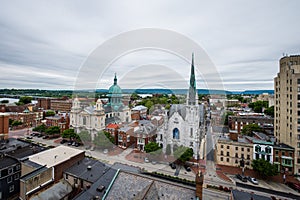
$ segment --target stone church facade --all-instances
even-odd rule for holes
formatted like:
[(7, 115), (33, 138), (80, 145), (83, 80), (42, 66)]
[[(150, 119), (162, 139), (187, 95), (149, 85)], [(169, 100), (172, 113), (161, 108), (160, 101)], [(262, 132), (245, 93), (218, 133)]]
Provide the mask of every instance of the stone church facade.
[(194, 55), (192, 59), (190, 80), (190, 84), (187, 96), (186, 104), (173, 104), (170, 109), (166, 117), (166, 121), (164, 129), (163, 146), (163, 151), (166, 152), (167, 145), (170, 145), (171, 149), (171, 153), (173, 154), (173, 150), (177, 147), (182, 146), (192, 148), (194, 153), (193, 157), (196, 159), (199, 157), (199, 151), (200, 143), (202, 136), (202, 131), (204, 123), (204, 106), (198, 104), (198, 96), (196, 86), (196, 82), (194, 68)]

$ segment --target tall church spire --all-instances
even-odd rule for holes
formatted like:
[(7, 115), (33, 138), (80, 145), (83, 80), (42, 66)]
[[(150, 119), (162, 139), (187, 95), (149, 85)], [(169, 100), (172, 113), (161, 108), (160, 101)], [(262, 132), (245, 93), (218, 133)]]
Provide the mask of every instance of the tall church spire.
[(193, 52), (192, 57), (191, 70), (190, 79), (190, 83), (189, 90), (187, 96), (187, 105), (196, 105), (197, 103), (198, 98), (197, 100), (197, 98), (198, 94), (197, 96), (196, 84), (194, 68), (194, 54)]
[(114, 85), (117, 85), (117, 77), (115, 72), (114, 83)]

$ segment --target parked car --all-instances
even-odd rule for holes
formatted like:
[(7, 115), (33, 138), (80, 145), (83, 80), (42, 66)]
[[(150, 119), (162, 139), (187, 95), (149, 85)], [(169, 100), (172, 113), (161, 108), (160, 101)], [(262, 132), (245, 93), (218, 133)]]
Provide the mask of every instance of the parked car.
[(29, 139), (32, 139), (32, 136), (28, 136), (25, 138)]
[(158, 164), (156, 163), (158, 162), (153, 160), (151, 163), (154, 165)]
[(255, 178), (248, 176), (248, 180), (252, 183), (256, 185), (258, 185), (258, 182)]
[(41, 138), (45, 139), (48, 139), (49, 137), (50, 136), (46, 135)]
[(69, 146), (73, 144), (73, 141), (69, 141), (68, 144)]
[(184, 165), (185, 170), (188, 172), (192, 171), (191, 170), (191, 169), (188, 165)]
[(247, 182), (247, 177), (243, 176), (244, 175), (237, 174), (236, 177), (237, 178), (241, 180), (243, 182)]
[(291, 188), (299, 192), (300, 192), (300, 184), (295, 183), (291, 182), (287, 182), (286, 185), (287, 185)]
[(169, 166), (173, 169), (176, 169), (176, 166), (174, 162), (170, 163), (169, 162)]
[(62, 139), (60, 143), (63, 144), (67, 142), (67, 140), (66, 139)]
[(149, 163), (150, 162), (148, 158), (146, 156), (144, 159), (144, 162)]

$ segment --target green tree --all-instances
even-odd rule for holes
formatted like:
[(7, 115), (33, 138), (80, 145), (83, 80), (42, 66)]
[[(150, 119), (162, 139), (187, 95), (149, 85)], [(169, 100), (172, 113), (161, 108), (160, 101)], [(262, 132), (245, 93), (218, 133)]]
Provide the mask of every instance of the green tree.
[(21, 97), (20, 98), (18, 104), (18, 105), (22, 105), (31, 103), (32, 99), (32, 97), (27, 96), (23, 96)]
[(145, 104), (145, 108), (146, 106), (148, 108), (148, 112), (153, 105), (154, 105), (152, 101), (151, 100), (147, 100)]
[(270, 107), (266, 109), (265, 109), (264, 113), (267, 115), (272, 116), (270, 117), (274, 117), (274, 106), (272, 106)]
[(192, 159), (193, 153), (193, 149), (191, 148), (186, 147), (182, 146), (179, 147), (175, 150), (173, 154), (174, 154), (174, 157), (178, 159), (180, 161), (184, 163), (190, 159), (191, 157)]
[(54, 111), (50, 110), (48, 110), (45, 114), (46, 117), (51, 116), (55, 116), (56, 113)]
[(266, 178), (272, 176), (274, 176), (278, 174), (278, 169), (276, 165), (272, 164), (269, 162), (263, 159), (256, 159), (258, 160), (253, 160), (251, 165), (252, 165), (254, 171), (258, 172), (261, 177)]
[(46, 130), (47, 129), (45, 124), (43, 124), (41, 125), (34, 128), (33, 127), (33, 131), (38, 131), (36, 132), (44, 133)]
[(57, 126), (52, 126), (48, 128), (47, 128), (45, 132), (47, 135), (52, 135), (61, 133), (60, 132), (60, 128)]
[(0, 102), (4, 104), (9, 103), (9, 100), (3, 100)]
[(148, 153), (156, 151), (161, 148), (160, 147), (156, 142), (149, 142), (149, 143), (145, 145), (144, 150)]
[(22, 125), (23, 123), (22, 122), (18, 120), (14, 120), (11, 125), (14, 126)]
[(113, 146), (113, 144), (114, 140), (112, 136), (110, 136), (110, 133), (103, 131), (101, 131), (97, 133), (95, 137), (93, 142), (96, 147), (100, 149), (105, 149), (114, 147)]
[(249, 125), (245, 125), (242, 130), (241, 133), (244, 135), (250, 136), (252, 137), (253, 136), (253, 132), (262, 132), (263, 130), (259, 125), (255, 124), (247, 124)]
[(258, 113), (262, 113), (263, 109), (264, 108), (268, 108), (268, 102), (266, 101), (257, 101), (252, 103), (251, 102), (248, 106), (252, 109), (253, 109), (253, 111)]
[(64, 130), (62, 134), (62, 138), (70, 138), (71, 140), (71, 138), (75, 139), (79, 139), (79, 135), (74, 132), (74, 129), (68, 129)]
[(86, 142), (91, 142), (91, 136), (89, 132), (87, 131), (80, 131), (82, 132), (78, 133), (79, 136), (81, 141)]
[(171, 145), (169, 144), (167, 144), (166, 151), (166, 155), (171, 155)]
[(234, 113), (230, 111), (231, 112), (225, 112), (223, 115), (222, 120), (224, 121), (224, 125), (228, 125), (228, 117), (234, 115)]

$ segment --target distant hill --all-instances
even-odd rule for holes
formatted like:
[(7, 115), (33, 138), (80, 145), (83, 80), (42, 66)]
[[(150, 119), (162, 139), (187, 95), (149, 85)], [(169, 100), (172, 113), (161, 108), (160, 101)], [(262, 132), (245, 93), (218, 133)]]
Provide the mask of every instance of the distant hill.
[[(187, 94), (188, 90), (186, 89), (122, 89), (123, 93), (129, 94), (133, 93), (142, 94)], [(250, 95), (250, 94), (254, 95), (258, 95), (264, 93), (274, 94), (274, 90), (255, 90), (235, 91), (217, 90), (199, 89), (197, 90), (199, 94), (228, 94), (226, 95), (235, 94), (239, 94)], [(108, 91), (109, 90), (102, 89), (98, 89), (97, 92), (102, 93), (107, 93)]]

